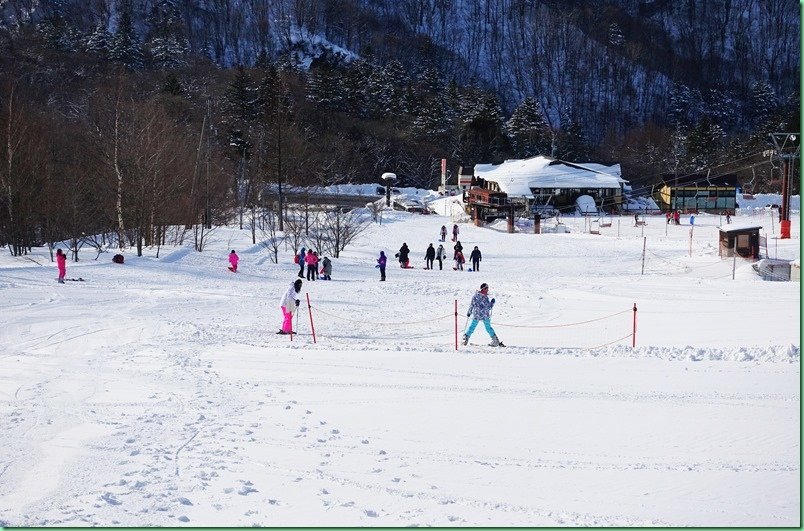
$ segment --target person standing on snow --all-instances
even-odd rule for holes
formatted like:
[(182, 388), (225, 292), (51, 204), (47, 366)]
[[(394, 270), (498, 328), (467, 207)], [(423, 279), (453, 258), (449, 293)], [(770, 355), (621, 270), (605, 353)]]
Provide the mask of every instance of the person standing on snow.
[(435, 258), (436, 253), (432, 243), (428, 247), (426, 251), (425, 257), (426, 265), (425, 269), (433, 269), (433, 262)]
[(473, 251), (470, 254), (470, 259), (472, 263), (472, 271), (474, 272), (479, 271), (479, 263), (482, 259), (481, 253), (478, 247), (479, 246), (475, 246)]
[(63, 284), (66, 274), (66, 255), (61, 249), (57, 249), (56, 256), (56, 261), (59, 275), (58, 278), (58, 282)]
[(297, 257), (298, 262), (300, 269), (298, 274), (299, 278), (304, 278), (306, 251), (302, 246)]
[(321, 279), (326, 280), (331, 280), (332, 265), (331, 261), (328, 257), (324, 257), (322, 261), (321, 275)]
[(462, 251), (463, 248), (461, 242), (458, 240), (454, 247), (453, 246), (454, 252), (454, 259), (457, 259), (457, 254)]
[(300, 304), (298, 297), (298, 294), (302, 287), (303, 281), (300, 279), (296, 279), (290, 286), (281, 300), (281, 308), (283, 316), (283, 322), (282, 327), (278, 334), (287, 334), (296, 333), (292, 331), (292, 322), (293, 316)]
[(306, 280), (310, 281), (315, 281), (315, 271), (317, 260), (312, 249), (309, 249), (305, 258), (305, 262), (307, 266)]
[(445, 225), (442, 225), (441, 229), (440, 230), (441, 242), (445, 242), (445, 240), (447, 233), (447, 229)]
[(439, 246), (436, 251), (436, 260), (438, 260), (439, 264), (439, 269), (443, 271), (443, 260), (447, 259), (446, 258), (446, 255), (445, 250), (443, 245), (439, 245)]
[(479, 321), (483, 322), (486, 330), (492, 340), (489, 346), (504, 346), (497, 336), (490, 322), (492, 309), (495, 303), (495, 298), (489, 300), (488, 295), (488, 284), (482, 283), (478, 292), (476, 292), (472, 299), (467, 313), (467, 317), (472, 317), (470, 324), (463, 336), (463, 345), (467, 345), (469, 340)]
[(230, 264), (229, 269), (231, 271), (236, 273), (237, 271), (237, 267), (239, 262), (239, 258), (235, 251), (236, 250), (232, 250), (228, 258)]
[(387, 258), (384, 251), (380, 251), (379, 257), (377, 261), (377, 266), (380, 270), (381, 277), (380, 280), (385, 282), (386, 278), (386, 273), (385, 275), (386, 268)]
[(454, 224), (453, 227), (452, 231), (453, 235), (452, 241), (457, 241), (458, 236), (459, 232), (459, 228), (457, 224)]

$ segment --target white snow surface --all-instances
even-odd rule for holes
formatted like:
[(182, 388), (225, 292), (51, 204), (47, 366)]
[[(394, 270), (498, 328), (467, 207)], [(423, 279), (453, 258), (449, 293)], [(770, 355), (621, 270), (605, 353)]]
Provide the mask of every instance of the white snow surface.
[[(535, 235), (527, 221), (517, 221), (517, 233), (507, 234), (504, 221), (482, 228), (464, 222), (452, 197), (430, 203), (439, 216), (389, 212), (333, 261), (332, 281), (305, 282), (294, 337), (277, 335), (281, 320), (279, 300), (298, 272), (288, 249), (277, 264), (237, 226), (215, 228), (202, 254), (190, 246), (147, 250), (142, 258), (127, 248), (123, 265), (111, 263), (112, 253), (81, 252), (79, 263), (68, 261), (67, 277), (87, 280), (59, 285), (47, 249), (35, 249), (27, 257), (0, 257), (0, 526), (22, 526), (800, 526), (800, 283), (761, 281), (747, 261), (718, 258), (718, 216), (698, 215), (691, 240), (689, 225), (666, 226), (663, 216), (647, 216), (647, 225), (635, 227), (631, 216), (611, 217), (611, 224), (590, 235), (587, 219), (562, 216), (567, 232)], [(480, 271), (424, 270), (423, 254), (442, 226), (456, 222), (466, 254), (477, 244), (483, 254)], [(462, 332), (469, 300), (482, 281), (488, 283), (496, 302), (491, 323), (506, 347), (493, 349), (481, 323), (467, 346), (455, 347), (455, 321)], [(793, 260), (800, 256), (799, 216), (794, 213), (792, 238), (781, 240), (775, 213), (759, 208), (738, 211), (734, 221), (760, 224), (767, 230), (769, 256)], [(414, 269), (400, 269), (393, 256), (404, 241), (410, 246)], [(387, 282), (380, 282), (375, 261), (381, 249), (389, 255)], [(227, 253), (234, 248), (241, 256), (239, 273), (227, 271)]]

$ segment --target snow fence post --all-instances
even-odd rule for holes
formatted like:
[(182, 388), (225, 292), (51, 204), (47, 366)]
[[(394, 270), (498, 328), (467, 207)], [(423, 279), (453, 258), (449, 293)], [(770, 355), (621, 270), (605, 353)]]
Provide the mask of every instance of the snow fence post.
[(632, 341), (632, 348), (635, 348), (636, 326), (637, 322), (637, 307), (636, 303), (634, 303), (633, 308), (633, 320)]
[(310, 319), (312, 334), (314, 343), (316, 343), (316, 338), (313, 320), (311, 308), (310, 299), (309, 293), (306, 293), (307, 302), (308, 306), (308, 310)]
[(457, 310), (458, 306), (458, 302), (456, 298), (454, 301), (454, 325), (455, 345), (455, 349), (457, 352), (458, 348), (458, 312)]

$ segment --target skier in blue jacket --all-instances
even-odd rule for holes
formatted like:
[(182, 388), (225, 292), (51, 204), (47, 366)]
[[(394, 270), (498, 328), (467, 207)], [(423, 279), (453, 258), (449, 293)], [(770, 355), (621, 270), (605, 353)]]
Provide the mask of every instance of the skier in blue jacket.
[(483, 322), (486, 330), (492, 340), (489, 346), (504, 346), (497, 336), (494, 330), (491, 326), (490, 317), (491, 311), (495, 302), (495, 298), (489, 299), (488, 294), (489, 287), (487, 283), (482, 283), (479, 291), (474, 294), (467, 312), (467, 317), (472, 317), (470, 324), (463, 337), (463, 344), (466, 346), (479, 321)]

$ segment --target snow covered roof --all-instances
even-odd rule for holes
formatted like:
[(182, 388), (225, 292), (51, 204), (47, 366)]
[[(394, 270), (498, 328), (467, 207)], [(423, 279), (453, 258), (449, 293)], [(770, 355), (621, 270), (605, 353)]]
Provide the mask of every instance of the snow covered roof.
[(718, 227), (719, 231), (725, 233), (742, 231), (755, 230), (764, 228), (760, 225), (750, 224), (729, 224), (727, 225), (722, 225)]
[(487, 164), (477, 164), (474, 168), (475, 176), (497, 183), (502, 191), (510, 195), (532, 195), (531, 188), (620, 188), (626, 181), (622, 179), (620, 165), (607, 166), (595, 163), (571, 163), (559, 162), (549, 157), (537, 156), (527, 159), (508, 160), (499, 165)]

